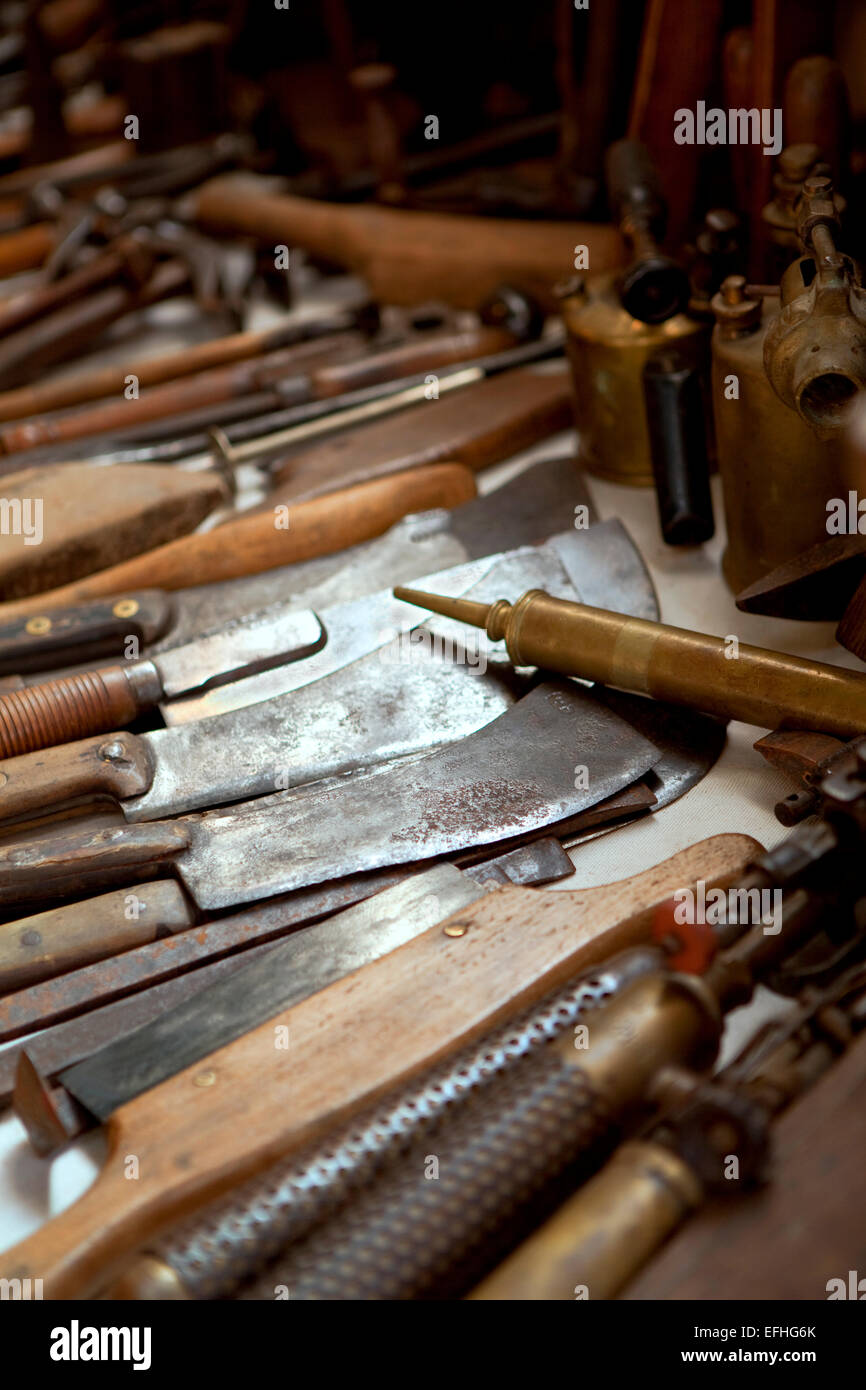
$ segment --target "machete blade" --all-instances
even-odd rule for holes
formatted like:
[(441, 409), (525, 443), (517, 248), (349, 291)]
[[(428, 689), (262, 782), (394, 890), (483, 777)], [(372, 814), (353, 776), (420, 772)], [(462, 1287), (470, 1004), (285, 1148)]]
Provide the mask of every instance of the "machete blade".
[[(416, 625), (411, 637), (380, 631), (381, 648), (341, 670), (283, 696), (147, 735), (154, 769), (149, 791), (121, 803), (127, 820), (136, 822), (241, 801), (424, 752), (474, 733), (499, 715), (529, 688), (529, 681), (514, 673), (501, 643), (492, 644), (484, 633), (467, 634), (463, 626), (436, 617)], [(496, 561), (469, 593), (490, 602), (502, 592), (517, 595), (528, 587), (539, 587), (566, 599), (575, 595), (556, 553), (546, 546), (524, 549)]]
[(176, 870), (202, 910), (213, 910), (387, 865), (429, 859), (486, 844), (517, 840), (574, 815), (641, 777), (658, 761), (659, 751), (626, 723), (598, 703), (577, 682), (559, 681), (542, 683), (486, 727), (451, 746), (403, 766), (399, 763), (339, 781), (337, 786), (281, 793), (243, 807), (175, 820), (172, 826), (187, 828), (191, 844), (175, 859)]
[[(249, 675), (162, 705), (162, 714), (169, 727), (219, 715), (286, 694), (345, 667), (384, 644), (390, 634), (420, 626), (417, 612), (394, 597), (391, 588), (318, 612), (327, 635), (326, 645), (303, 660), (269, 667), (257, 674)], [(554, 550), (572, 586), (563, 596), (610, 607), (633, 616), (658, 618), (658, 608), (652, 583), (636, 548), (619, 520), (611, 520), (580, 531), (573, 529), (553, 535), (545, 544)], [(484, 578), (498, 557), (488, 552), (485, 556), (417, 581), (450, 596), (459, 596)]]
[(269, 604), (278, 596), (294, 606), (322, 610), (427, 573), (542, 541), (573, 526), (576, 506), (585, 506), (591, 524), (597, 517), (583, 477), (573, 457), (536, 462), (503, 486), (449, 510), (439, 509), (406, 517), (380, 537), (336, 553), (235, 580), (200, 586), (174, 594), (176, 616), (169, 636), (150, 647), (151, 654), (195, 637), (199, 632)]
[(60, 1074), (59, 1080), (98, 1120), (105, 1120), (115, 1109), (312, 993), (394, 949), (483, 896), (486, 889), (452, 865), (445, 864), (432, 867), (320, 923), (297, 932), (252, 963), (235, 971), (229, 978), (203, 990), (162, 1017), (125, 1036)]

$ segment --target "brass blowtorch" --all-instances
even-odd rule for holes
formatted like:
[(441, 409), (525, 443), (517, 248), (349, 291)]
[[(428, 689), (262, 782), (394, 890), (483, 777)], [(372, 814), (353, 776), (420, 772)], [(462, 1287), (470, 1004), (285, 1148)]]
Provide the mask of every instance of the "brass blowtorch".
[(485, 629), (491, 641), (505, 640), (508, 654), (516, 666), (532, 666), (612, 686), (769, 729), (788, 728), (819, 731), (848, 739), (866, 731), (866, 675), (861, 673), (553, 597), (540, 590), (529, 590), (512, 605), (503, 599), (489, 605), (467, 599), (444, 597), (404, 587), (394, 588), (395, 597), (431, 611)]

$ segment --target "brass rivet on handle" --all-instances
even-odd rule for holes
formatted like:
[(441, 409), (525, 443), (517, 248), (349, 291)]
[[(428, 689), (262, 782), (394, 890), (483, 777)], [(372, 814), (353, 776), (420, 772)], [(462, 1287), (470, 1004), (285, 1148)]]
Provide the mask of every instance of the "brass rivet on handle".
[(114, 615), (120, 618), (126, 618), (134, 616), (139, 610), (139, 604), (135, 599), (128, 598), (117, 601), (114, 605), (112, 611)]
[(211, 1086), (216, 1082), (217, 1076), (216, 1072), (212, 1069), (208, 1069), (197, 1074), (193, 1079), (193, 1084), (202, 1088)]
[(8, 775), (0, 771), (0, 789), (4, 786), (8, 780)]
[(443, 934), (449, 937), (456, 938), (464, 936), (468, 931), (469, 927), (469, 923), (461, 921), (450, 923), (443, 928)]
[(26, 624), (26, 631), (32, 635), (43, 635), (49, 632), (52, 627), (52, 620), (46, 616), (38, 616), (28, 620)]

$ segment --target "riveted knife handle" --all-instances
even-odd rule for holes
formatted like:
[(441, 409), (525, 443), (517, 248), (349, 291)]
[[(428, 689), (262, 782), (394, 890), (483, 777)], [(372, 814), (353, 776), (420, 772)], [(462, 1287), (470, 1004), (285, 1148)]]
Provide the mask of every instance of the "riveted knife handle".
[(148, 744), (137, 736), (122, 732), (109, 736), (92, 738), (0, 761), (0, 819), (19, 817), (83, 797), (107, 796), (119, 799), (142, 794), (149, 789), (153, 778), (153, 760)]
[(74, 606), (0, 620), (0, 674), (18, 674), (76, 664), (100, 657), (124, 653), (125, 644), (133, 637), (141, 648), (155, 641), (167, 631), (173, 618), (173, 606), (169, 596), (159, 590), (140, 590)]
[(156, 670), (150, 662), (137, 662), (124, 667), (120, 665), (79, 673), (4, 693), (0, 697), (0, 757), (9, 758), (121, 727), (160, 699), (163, 690)]
[(183, 823), (166, 821), (90, 830), (74, 830), (24, 844), (10, 844), (0, 848), (0, 904), (56, 897), (120, 882), (141, 881), (142, 877), (152, 877), (156, 866), (168, 865), (190, 845), (190, 832)]
[(0, 991), (5, 992), (22, 988), (152, 942), (194, 925), (197, 914), (178, 883), (168, 878), (137, 885), (135, 893), (123, 889), (0, 925)]

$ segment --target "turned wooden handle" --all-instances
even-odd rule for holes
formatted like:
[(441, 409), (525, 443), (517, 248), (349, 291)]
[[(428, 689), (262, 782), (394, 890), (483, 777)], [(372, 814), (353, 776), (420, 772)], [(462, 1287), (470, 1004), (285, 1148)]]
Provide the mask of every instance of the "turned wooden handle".
[(125, 889), (0, 925), (0, 991), (5, 992), (19, 989), (124, 952), (193, 926), (196, 914), (178, 883), (167, 879), (138, 885), (134, 894)]
[(261, 356), (213, 368), (147, 388), (136, 399), (128, 400), (121, 391), (115, 399), (99, 401), (87, 408), (55, 414), (0, 427), (0, 453), (15, 454), (43, 445), (62, 443), (97, 435), (123, 431), (253, 393), (259, 386), (297, 376), (303, 381), (303, 374), (313, 368), (361, 353), (366, 344), (365, 336), (355, 331), (346, 331), (270, 352)]
[(0, 694), (0, 758), (7, 759), (122, 727), (154, 702), (141, 694), (124, 667), (118, 665), (75, 674)]
[(142, 794), (149, 789), (153, 776), (153, 761), (149, 746), (144, 740), (126, 732), (88, 739), (0, 761), (0, 820), (18, 817), (78, 798), (102, 795), (120, 798)]
[(416, 304), (426, 299), (443, 300), (462, 308), (477, 308), (505, 282), (534, 296), (549, 310), (559, 308), (552, 287), (573, 273), (576, 245), (587, 246), (593, 271), (613, 268), (623, 261), (623, 243), (615, 227), (601, 224), (500, 219), (365, 207), (342, 207), (297, 197), (263, 193), (248, 181), (222, 177), (203, 185), (194, 199), (195, 216), (207, 228), (242, 234), (264, 241), (300, 245), (364, 276), (375, 299), (391, 304)]
[(0, 278), (5, 278), (22, 271), (32, 269), (42, 264), (54, 246), (56, 235), (54, 227), (49, 223), (39, 223), (18, 231), (5, 234), (0, 239)]
[(490, 327), (468, 330), (462, 333), (447, 333), (427, 334), (417, 340), (383, 351), (349, 361), (330, 364), (311, 371), (313, 394), (318, 398), (328, 398), (376, 384), (414, 375), (432, 369), (502, 352), (516, 345), (514, 335), (504, 330)]
[(40, 611), (48, 605), (62, 605), (145, 585), (171, 590), (235, 578), (335, 552), (383, 533), (406, 514), (441, 507), (451, 508), (476, 496), (477, 488), (471, 472), (459, 463), (438, 463), (428, 467), (409, 470), (293, 506), (288, 514), (288, 529), (279, 528), (272, 509), (234, 518), (212, 532), (179, 538), (149, 552), (47, 593), (0, 606), (0, 617)]
[[(395, 951), (313, 995), (115, 1112), (108, 1123), (108, 1157), (102, 1172), (80, 1200), (19, 1245), (0, 1255), (0, 1277), (42, 1277), (46, 1298), (86, 1297), (105, 1285), (130, 1253), (174, 1221), (300, 1146), (316, 1139), (358, 1110), (614, 952), (647, 939), (656, 903), (700, 878), (715, 885), (730, 884), (762, 847), (748, 836), (722, 835), (685, 850), (658, 866), (619, 883), (591, 889), (552, 892), (504, 885), (454, 916), (465, 928), (459, 936), (446, 935), (441, 923)], [(140, 1179), (131, 1183), (124, 1175), (124, 1155), (138, 1155)], [(275, 1047), (276, 1028), (287, 1028), (288, 1047)]]

